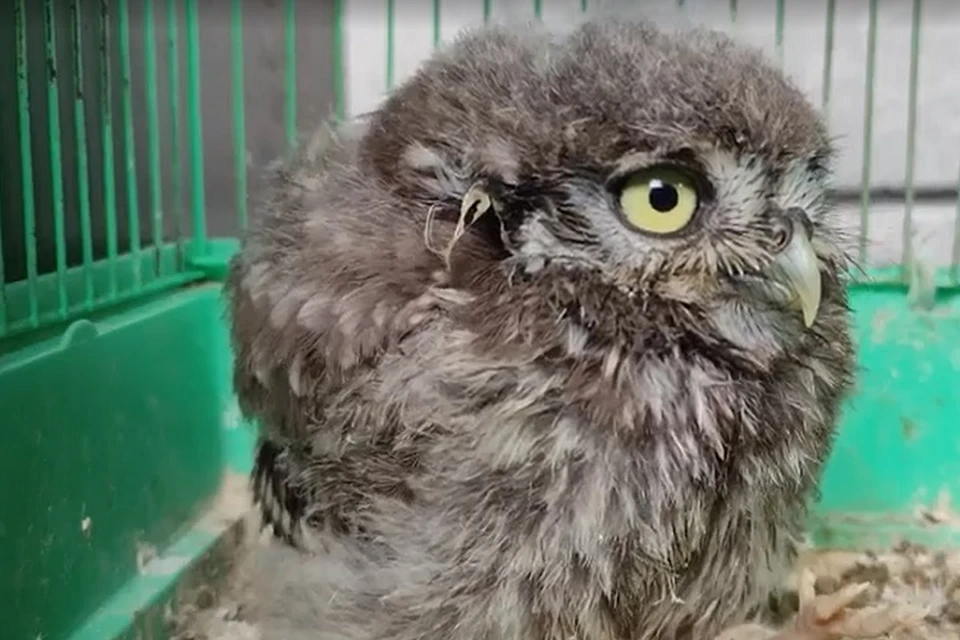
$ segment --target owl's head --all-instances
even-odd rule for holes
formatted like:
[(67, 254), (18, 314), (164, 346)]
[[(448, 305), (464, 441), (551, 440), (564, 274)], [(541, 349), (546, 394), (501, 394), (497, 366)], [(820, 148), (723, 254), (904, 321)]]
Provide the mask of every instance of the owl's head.
[(824, 125), (803, 95), (758, 52), (736, 45), (724, 35), (707, 32), (666, 33), (644, 23), (607, 21), (587, 24), (562, 38), (528, 29), (490, 28), (467, 34), (432, 59), (374, 115), (360, 149), (361, 162), (398, 197), (432, 211), (437, 221), (453, 229), (468, 194), (484, 208), (468, 213), (468, 222), (481, 213), (463, 237), (472, 258), (457, 264), (464, 286), (495, 267), (515, 280), (552, 278), (569, 284), (556, 288), (582, 300), (599, 291), (709, 323), (724, 340), (770, 358), (798, 343), (801, 335), (845, 320), (844, 274), (849, 265), (841, 231), (831, 224), (826, 193), (832, 147)]

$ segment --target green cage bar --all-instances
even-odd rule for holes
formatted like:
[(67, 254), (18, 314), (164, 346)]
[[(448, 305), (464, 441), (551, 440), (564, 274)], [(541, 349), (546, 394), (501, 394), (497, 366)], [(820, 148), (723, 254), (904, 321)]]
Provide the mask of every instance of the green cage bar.
[(2, 218), (3, 211), (0, 208), (0, 337), (6, 333), (8, 322), (8, 308), (6, 288), (6, 278), (5, 274), (3, 248), (4, 243), (3, 239)]
[(182, 137), (181, 112), (180, 108), (181, 100), (180, 95), (181, 87), (179, 67), (180, 62), (177, 8), (178, 0), (166, 0), (167, 66), (170, 120), (170, 163), (171, 181), (169, 207), (174, 213), (175, 240), (177, 247), (178, 268), (183, 269), (184, 253), (183, 241), (186, 225), (182, 182), (183, 174), (181, 141)]
[(107, 256), (109, 264), (108, 300), (116, 299), (118, 292), (118, 275), (117, 271), (118, 241), (114, 155), (113, 117), (112, 100), (112, 78), (110, 62), (111, 43), (109, 19), (109, 3), (100, 2), (100, 49), (99, 53), (101, 82), (100, 103), (102, 125), (101, 130), (101, 138), (103, 159), (102, 168)]
[(588, 0), (581, 0), (580, 3), (580, 7), (581, 13), (585, 13), (588, 9)]
[(30, 135), (31, 128), (27, 49), (26, 0), (16, 0), (15, 11), (17, 95), (19, 138), (19, 150), (22, 196), (22, 211), (24, 230), (26, 273), (28, 292), (28, 322), (31, 327), (37, 326), (39, 311), (37, 295), (37, 281), (38, 277), (33, 166)]
[(484, 23), (488, 23), (492, 16), (492, 0), (483, 0), (483, 19)]
[(190, 201), (190, 210), (193, 230), (192, 245), (193, 256), (205, 256), (208, 248), (207, 243), (205, 209), (205, 176), (203, 158), (202, 114), (200, 74), (200, 39), (197, 0), (186, 0), (187, 58), (187, 92), (189, 160), (191, 180)]
[(834, 47), (836, 12), (836, 0), (827, 0), (825, 22), (825, 30), (824, 61), (822, 75), (822, 92), (821, 107), (825, 118), (829, 116), (829, 112), (832, 84), (833, 54)]
[(533, 9), (534, 15), (537, 20), (542, 20), (543, 14), (543, 0), (533, 0)]
[(78, 210), (80, 226), (84, 294), (83, 299), (83, 306), (87, 311), (93, 307), (95, 295), (92, 266), (93, 262), (93, 236), (91, 220), (90, 191), (86, 123), (84, 81), (85, 76), (82, 52), (83, 37), (82, 12), (82, 0), (71, 0), (71, 20), (73, 64), (75, 87), (73, 105), (73, 114), (75, 131), (76, 161), (78, 199)]
[(872, 151), (873, 111), (876, 55), (878, 0), (869, 0), (867, 52), (865, 84), (862, 168), (860, 189), (861, 193), (860, 232), (858, 258), (861, 265), (866, 265), (868, 242), (870, 195), (870, 182)]
[(133, 255), (134, 275), (134, 289), (139, 290), (142, 285), (142, 274), (140, 268), (140, 253), (141, 247), (136, 162), (132, 100), (132, 83), (130, 65), (130, 25), (128, 0), (117, 0), (119, 25), (118, 29), (119, 55), (121, 66), (121, 85), (124, 159), (129, 247), (129, 252)]
[(432, 39), (433, 47), (437, 48), (441, 41), (441, 12), (442, 14), (441, 0), (432, 0)]
[(147, 157), (149, 177), (149, 207), (151, 223), (151, 243), (155, 251), (154, 275), (158, 277), (162, 276), (162, 265), (161, 254), (163, 241), (162, 178), (161, 173), (159, 108), (157, 92), (157, 49), (154, 0), (143, 0), (144, 22), (144, 74), (147, 129)]
[(918, 75), (920, 40), (920, 28), (922, 13), (922, 0), (913, 0), (911, 22), (911, 43), (909, 76), (906, 156), (904, 214), (902, 233), (901, 265), (904, 279), (906, 279), (913, 257), (912, 237), (915, 190), (915, 169), (918, 86)]
[(775, 23), (775, 50), (776, 60), (779, 65), (783, 67), (784, 59), (784, 38), (785, 26), (786, 0), (777, 0), (776, 4)]
[(738, 14), (738, 0), (729, 0), (729, 19), (732, 25), (737, 22)]
[(346, 119), (345, 55), (344, 18), (344, 0), (333, 0), (333, 75), (334, 109), (336, 119), (342, 121)]
[(239, 229), (247, 228), (248, 217), (247, 208), (246, 131), (244, 101), (244, 62), (243, 39), (243, 0), (232, 0), (231, 23), (231, 37), (232, 99), (234, 146), (234, 158), (237, 218)]
[(56, 48), (54, 0), (44, 0), (44, 36), (45, 44), (48, 115), (49, 157), (51, 182), (52, 211), (54, 219), (54, 232), (57, 298), (57, 314), (61, 319), (67, 316), (69, 304), (66, 285), (66, 248), (64, 194), (61, 141), (61, 131), (59, 115), (59, 86)]
[(958, 267), (960, 267), (960, 172), (958, 172), (957, 187), (957, 195), (954, 234), (954, 240), (951, 255), (951, 273), (955, 283), (960, 283), (960, 273), (958, 273)]
[(297, 66), (296, 43), (296, 0), (285, 0), (285, 119), (287, 147), (290, 151), (296, 147), (298, 134), (297, 129)]
[(395, 37), (395, 9), (394, 0), (386, 0), (386, 48), (385, 81), (387, 91), (393, 88), (394, 84), (395, 63), (394, 59)]

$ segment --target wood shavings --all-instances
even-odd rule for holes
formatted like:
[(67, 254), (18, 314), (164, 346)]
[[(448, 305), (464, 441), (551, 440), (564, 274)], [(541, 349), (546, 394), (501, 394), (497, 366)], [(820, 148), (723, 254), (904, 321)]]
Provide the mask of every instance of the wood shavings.
[(916, 609), (907, 605), (899, 606), (891, 603), (863, 606), (871, 600), (870, 591), (877, 591), (872, 583), (866, 582), (845, 585), (835, 592), (818, 594), (816, 590), (817, 576), (808, 569), (803, 569), (799, 585), (799, 610), (793, 623), (769, 640), (832, 640), (881, 638), (899, 629), (915, 627), (930, 613), (926, 608)]
[(724, 632), (715, 640), (863, 640), (884, 638), (891, 640), (942, 640), (960, 638), (960, 552), (933, 552), (922, 546), (904, 542), (886, 552), (810, 551), (799, 560), (796, 573), (786, 582), (796, 600), (796, 612), (780, 628), (756, 623), (738, 626)]

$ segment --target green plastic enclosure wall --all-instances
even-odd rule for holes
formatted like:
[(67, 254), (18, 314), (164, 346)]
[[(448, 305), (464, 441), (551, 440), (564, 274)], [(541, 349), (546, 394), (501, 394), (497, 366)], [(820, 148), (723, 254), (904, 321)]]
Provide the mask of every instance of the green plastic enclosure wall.
[[(190, 528), (217, 492), (225, 474), (248, 472), (253, 431), (240, 423), (229, 383), (230, 354), (226, 337), (219, 283), (202, 283), (87, 320), (82, 320), (0, 360), (0, 465), (3, 481), (0, 490), (0, 592), (4, 638), (66, 638), (105, 640), (130, 629), (131, 620), (157, 598), (215, 539), (218, 532)], [(161, 558), (144, 565), (158, 551)]]
[[(0, 514), (10, 514), (0, 524), (0, 601), (5, 610), (3, 638), (101, 640), (141, 632), (177, 581), (216, 540), (218, 532), (194, 525), (227, 473), (244, 473), (249, 469), (253, 429), (241, 423), (229, 383), (231, 361), (219, 283), (211, 280), (50, 332), (48, 336), (0, 359), (0, 466), (3, 470)], [(903, 287), (854, 285), (852, 293), (861, 370), (856, 394), (849, 400), (810, 526), (818, 543), (830, 546), (888, 544), (903, 536), (939, 545), (954, 541), (955, 531), (948, 524), (930, 524), (918, 515), (918, 509), (934, 508), (940, 495), (956, 495), (960, 485), (960, 406), (953, 391), (960, 385), (960, 294), (944, 290), (931, 310), (911, 309)], [(147, 547), (160, 553), (147, 567), (138, 567), (137, 557)]]
[[(164, 615), (177, 593), (232, 536), (237, 522), (213, 507), (225, 487), (245, 480), (250, 468), (256, 428), (242, 421), (231, 388), (231, 360), (221, 283), (236, 239), (209, 237), (204, 171), (215, 158), (205, 156), (201, 67), (201, 22), (213, 4), (190, 0), (40, 0), (0, 3), (0, 59), (14, 60), (0, 74), (0, 640), (103, 640), (164, 637)], [(826, 547), (885, 546), (905, 537), (933, 545), (960, 544), (948, 501), (960, 492), (960, 313), (960, 224), (949, 267), (936, 274), (934, 292), (908, 290), (910, 268), (871, 273), (850, 287), (860, 367), (856, 391), (848, 400), (809, 526), (815, 544)], [(230, 114), (231, 132), (237, 230), (247, 223), (247, 110), (257, 103), (244, 87), (244, 34), (247, 0), (231, 0), (229, 7), (229, 38)], [(285, 148), (294, 146), (303, 123), (298, 120), (297, 10), (308, 3), (263, 1), (278, 12), (282, 33), (282, 108), (276, 110)], [(871, 189), (871, 141), (878, 0), (868, 0), (867, 16), (860, 258), (866, 255)], [(345, 98), (344, 17), (348, 0), (330, 1), (331, 111), (341, 117), (349, 111)], [(906, 139), (915, 138), (921, 0), (912, 0)], [(385, 88), (396, 82), (397, 2), (375, 3), (385, 11)], [(826, 0), (822, 107), (830, 98), (836, 0)], [(906, 149), (904, 229), (912, 222), (914, 145)], [(773, 29), (776, 53), (783, 54), (787, 0), (775, 0)], [(430, 5), (433, 43), (440, 43), (444, 1), (418, 0)], [(144, 114), (133, 98), (141, 60)], [(131, 32), (142, 31), (144, 55), (131, 49)], [(901, 266), (916, 266), (906, 241)], [(490, 20), (495, 2), (476, 0)], [(738, 2), (728, 1), (731, 24), (738, 19)], [(531, 11), (539, 18), (545, 2), (535, 0)], [(166, 50), (165, 64), (153, 54)], [(172, 147), (161, 155), (161, 139)], [(136, 138), (142, 124), (146, 141)]]

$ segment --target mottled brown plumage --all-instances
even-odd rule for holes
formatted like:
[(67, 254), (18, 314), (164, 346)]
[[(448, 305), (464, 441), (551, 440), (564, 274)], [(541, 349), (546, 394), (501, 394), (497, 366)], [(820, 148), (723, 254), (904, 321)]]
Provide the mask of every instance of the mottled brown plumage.
[[(706, 639), (756, 609), (789, 567), (854, 368), (844, 281), (849, 262), (825, 195), (831, 149), (824, 127), (803, 96), (760, 56), (719, 35), (695, 31), (669, 35), (643, 23), (604, 21), (553, 38), (535, 29), (486, 28), (466, 34), (434, 56), (377, 110), (351, 129), (318, 134), (282, 172), (232, 267), (228, 288), (236, 352), (235, 383), (243, 411), (261, 422), (262, 442), (253, 482), (266, 520), (283, 540), (263, 551), (259, 610), (267, 639), (544, 640)], [(626, 177), (666, 162), (691, 176), (701, 200), (691, 223), (677, 234), (644, 234), (624, 223), (618, 199)], [(806, 283), (819, 272), (819, 303), (810, 328), (782, 285), (787, 242), (808, 252)], [(471, 186), (488, 195), (490, 206), (443, 255)]]

